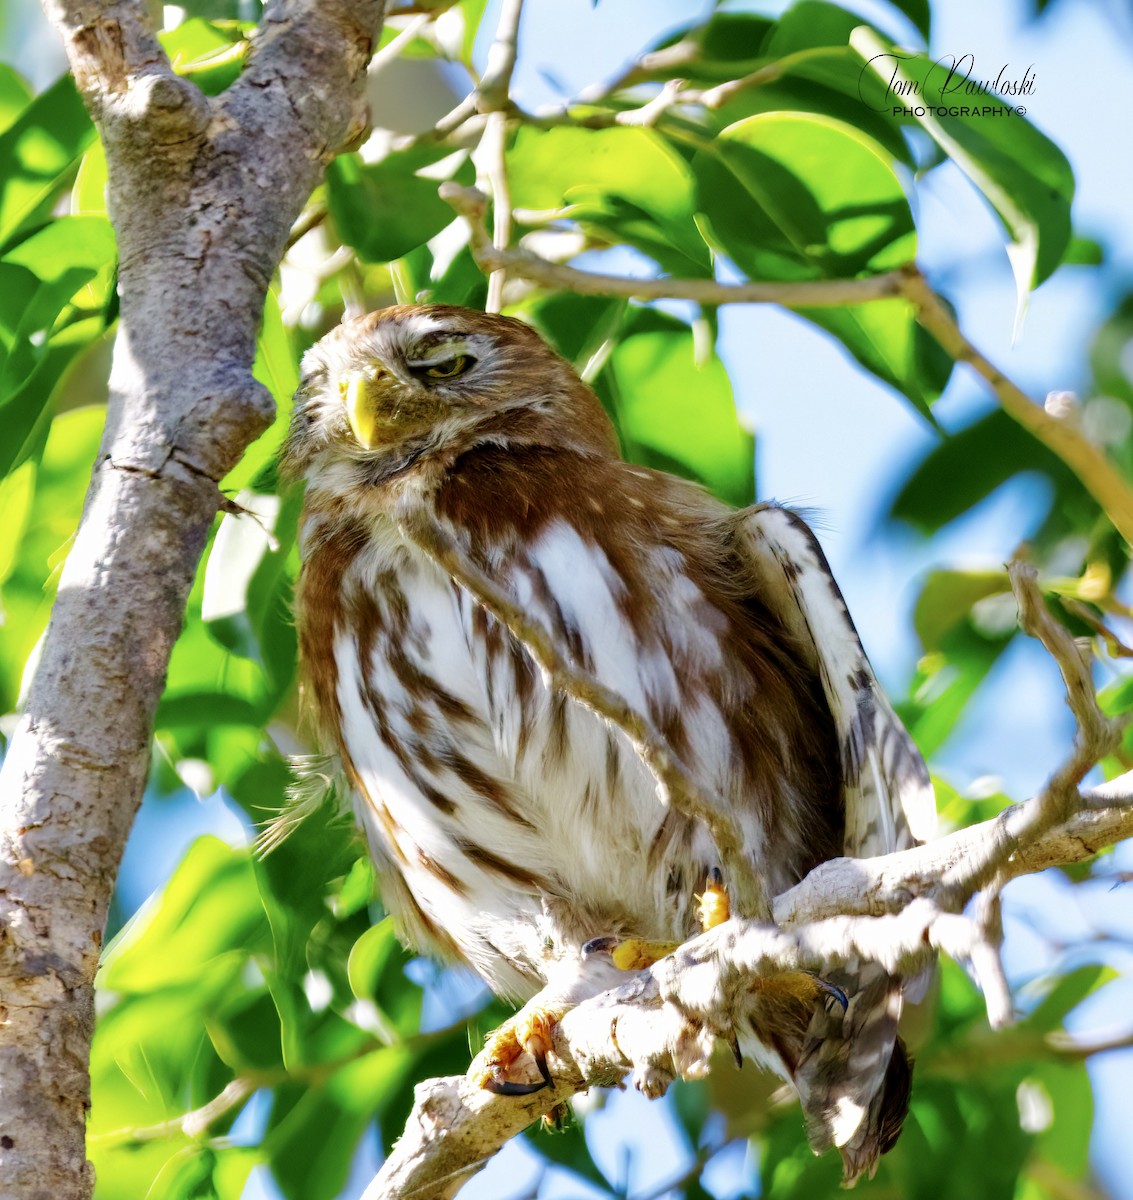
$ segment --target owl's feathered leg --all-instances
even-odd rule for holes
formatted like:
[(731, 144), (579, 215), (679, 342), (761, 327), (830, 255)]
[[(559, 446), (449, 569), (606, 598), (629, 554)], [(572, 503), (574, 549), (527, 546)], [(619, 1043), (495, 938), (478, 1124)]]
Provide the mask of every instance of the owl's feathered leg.
[[(484, 1088), (500, 1095), (518, 1096), (531, 1094), (553, 1084), (546, 1058), (552, 1047), (555, 1024), (575, 1005), (622, 982), (621, 973), (646, 969), (673, 952), (681, 943), (637, 938), (626, 939), (598, 937), (582, 946), (576, 967), (567, 967), (521, 1010), (489, 1035), (484, 1048), (472, 1063), (468, 1074)], [(709, 872), (704, 893), (697, 896), (699, 921), (705, 932), (728, 919), (730, 912), (728, 896), (718, 869)], [(539, 1081), (518, 1081), (509, 1077), (525, 1054), (530, 1056), (540, 1077)], [(611, 962), (616, 971), (611, 975), (609, 968)]]

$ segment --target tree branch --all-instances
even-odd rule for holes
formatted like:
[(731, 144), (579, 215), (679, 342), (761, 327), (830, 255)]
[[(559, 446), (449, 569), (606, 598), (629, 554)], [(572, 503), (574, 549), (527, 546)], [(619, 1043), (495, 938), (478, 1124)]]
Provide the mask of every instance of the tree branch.
[(94, 975), (114, 876), (146, 779), (153, 719), (190, 586), (221, 496), (217, 484), (271, 419), (271, 399), (250, 374), (265, 292), (297, 216), (335, 151), (365, 127), (363, 79), (383, 10), (381, 0), (278, 0), (268, 6), (240, 80), (213, 100), (173, 72), (142, 0), (48, 0), (47, 11), (63, 38), (76, 79), (108, 153), (109, 205), (119, 242), (121, 311), (104, 439), (23, 714), (0, 772), (0, 1145), (4, 1196), (85, 1200), (94, 1182), (84, 1152)]
[(907, 275), (901, 292), (916, 306), (918, 321), (954, 360), (968, 365), (984, 380), (1003, 409), (1038, 440), (1068, 465), (1104, 511), (1127, 542), (1133, 545), (1133, 489), (1100, 448), (1088, 439), (1072, 421), (1054, 416), (1033, 401), (969, 342), (948, 310), (920, 273)]
[[(574, 1008), (555, 1029), (553, 1089), (518, 1099), (491, 1095), (464, 1076), (421, 1083), (406, 1131), (363, 1200), (446, 1200), (510, 1137), (575, 1091), (620, 1083), (628, 1077), (646, 1096), (662, 1095), (674, 1078), (707, 1075), (715, 1045), (743, 1023), (762, 979), (792, 970), (822, 973), (866, 960), (880, 964), (891, 974), (913, 976), (930, 965), (939, 951), (968, 964), (984, 991), (992, 1027), (1003, 1027), (1013, 1018), (1012, 1000), (998, 952), (1002, 931), (999, 891), (1010, 878), (1058, 863), (1079, 861), (1133, 833), (1133, 772), (1092, 791), (1079, 791), (1079, 782), (1098, 759), (1111, 750), (1120, 728), (1098, 710), (1089, 670), (1072, 638), (1049, 615), (1032, 569), (1015, 563), (1009, 568), (1024, 629), (1041, 640), (1063, 671), (1068, 700), (1079, 726), (1074, 751), (1038, 795), (990, 820), (914, 849), (865, 860), (843, 858), (826, 862), (773, 902), (773, 923), (733, 919), (684, 945), (648, 970), (629, 975), (625, 984)], [(528, 647), (557, 686), (629, 732), (643, 758), (652, 750), (646, 733), (589, 691), (593, 686), (560, 660), (549, 639), (438, 533), (429, 528), (410, 534)], [(1088, 1042), (1043, 1038), (1028, 1047), (1064, 1057), (1085, 1056), (1128, 1043), (1129, 1031)], [(973, 917), (960, 911), (975, 897)], [(685, 810), (703, 820), (706, 815), (694, 806)]]
[(485, 272), (501, 270), (552, 290), (566, 290), (585, 295), (612, 295), (643, 300), (680, 299), (711, 305), (734, 303), (772, 303), (794, 308), (839, 306), (902, 297), (913, 305), (918, 321), (955, 361), (967, 364), (981, 376), (1006, 412), (1071, 468), (1128, 543), (1133, 544), (1133, 489), (1102, 451), (1071, 422), (1052, 415), (1026, 395), (971, 344), (915, 265), (860, 279), (762, 283), (722, 283), (712, 279), (634, 278), (589, 272), (542, 258), (521, 247), (502, 249), (494, 244), (485, 227), (486, 199), (479, 191), (446, 181), (439, 194), (468, 221), (474, 258)]
[[(919, 895), (913, 891), (954, 862), (957, 838), (972, 847), (994, 832), (995, 819), (926, 846), (869, 860), (833, 860), (775, 901), (775, 915), (788, 929), (750, 921), (732, 921), (682, 946), (676, 954), (567, 1014), (556, 1030), (552, 1071), (556, 1088), (519, 1099), (491, 1095), (463, 1075), (427, 1080), (416, 1089), (414, 1109), (400, 1140), (363, 1200), (446, 1200), (510, 1138), (571, 1094), (591, 1086), (612, 1086), (633, 1075), (633, 1084), (649, 1096), (661, 1095), (675, 1077), (701, 1077), (709, 1070), (712, 1048), (742, 1016), (742, 997), (758, 977), (793, 970), (823, 971), (864, 956), (892, 970), (913, 973), (929, 964), (936, 949), (966, 959), (979, 947), (980, 935), (968, 918), (945, 912), (930, 899), (931, 887)], [(1113, 803), (1114, 788), (1105, 789), (1105, 825), (1093, 830), (1092, 850), (1072, 831), (1076, 820), (1039, 838), (1013, 869), (1013, 875), (1050, 866), (1063, 847), (1075, 845), (1076, 861), (1133, 832), (1133, 773), (1123, 778), (1121, 803)], [(1061, 1057), (1082, 1057), (1128, 1044), (1128, 1030), (1083, 1041), (1058, 1037), (1028, 1043), (1027, 1053), (1043, 1050)], [(838, 881), (836, 871), (853, 866), (855, 881), (888, 880), (890, 887), (872, 900), (889, 908), (882, 915), (866, 916), (848, 876)], [(1083, 794), (1084, 816), (1099, 794)], [(951, 853), (939, 848), (952, 841)], [(940, 1070), (956, 1069), (943, 1061)]]
[(723, 284), (711, 279), (633, 278), (588, 272), (542, 258), (522, 248), (502, 249), (495, 247), (484, 223), (488, 200), (481, 192), (450, 181), (442, 184), (438, 193), (468, 221), (471, 234), (471, 250), (478, 264), (486, 271), (505, 269), (514, 275), (553, 290), (564, 290), (587, 295), (613, 295), (643, 300), (682, 299), (704, 304), (745, 303), (777, 303), (786, 306), (829, 307), (899, 296), (904, 273), (896, 271), (856, 280), (807, 281), (794, 283), (757, 283)]

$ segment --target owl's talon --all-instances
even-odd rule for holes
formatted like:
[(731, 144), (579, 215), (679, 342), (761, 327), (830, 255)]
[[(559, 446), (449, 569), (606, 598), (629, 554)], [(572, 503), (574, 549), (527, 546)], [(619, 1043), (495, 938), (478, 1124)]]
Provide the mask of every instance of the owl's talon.
[[(533, 1002), (490, 1034), (483, 1049), (469, 1068), (469, 1077), (486, 1090), (501, 1096), (526, 1096), (555, 1085), (546, 1058), (553, 1046), (554, 1029), (566, 1010), (544, 1008)], [(540, 1082), (515, 1082), (505, 1077), (510, 1069), (525, 1054), (530, 1055), (540, 1076)]]
[(536, 1066), (543, 1081), (543, 1086), (550, 1088), (554, 1086), (552, 1076), (547, 1063), (546, 1053), (535, 1053), (533, 1056), (535, 1060)]
[(640, 938), (620, 938), (611, 936), (592, 939), (582, 947), (582, 956), (587, 958), (599, 953), (608, 954), (617, 968), (626, 972), (644, 970), (674, 952), (680, 943), (668, 941), (656, 941)]
[(483, 1089), (500, 1096), (512, 1097), (525, 1096), (538, 1092), (551, 1085), (549, 1076), (544, 1080), (537, 1083), (518, 1083), (498, 1078), (494, 1075), (482, 1079), (480, 1085)]
[(832, 1000), (839, 1005), (844, 1013), (848, 1010), (849, 1001), (847, 995), (840, 987), (818, 977), (815, 977), (815, 982), (821, 992), (825, 994), (829, 1000)]

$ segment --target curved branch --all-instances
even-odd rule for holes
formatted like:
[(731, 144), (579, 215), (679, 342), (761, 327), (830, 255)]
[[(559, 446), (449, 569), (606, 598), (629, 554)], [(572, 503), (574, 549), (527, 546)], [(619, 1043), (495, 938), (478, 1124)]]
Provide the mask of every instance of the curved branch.
[[(1041, 639), (1063, 673), (1078, 728), (1075, 751), (1054, 773), (1040, 794), (990, 820), (913, 849), (865, 860), (841, 858), (822, 864), (772, 904), (773, 922), (733, 919), (684, 945), (656, 965), (567, 1013), (555, 1030), (554, 1088), (519, 1100), (489, 1094), (465, 1076), (431, 1080), (420, 1085), (406, 1130), (363, 1200), (447, 1200), (510, 1137), (575, 1091), (621, 1083), (628, 1075), (646, 1096), (660, 1096), (675, 1078), (707, 1075), (716, 1042), (731, 1043), (765, 977), (798, 970), (822, 973), (864, 960), (880, 964), (891, 974), (914, 978), (941, 951), (967, 964), (984, 991), (991, 1025), (999, 1029), (1012, 1019), (1012, 1000), (999, 956), (1002, 930), (998, 892), (1008, 879), (1055, 864), (1078, 861), (1133, 833), (1133, 771), (1095, 790), (1080, 792), (1077, 785), (1096, 760), (1111, 750), (1119, 728), (1099, 711), (1087, 667), (1070, 635), (1049, 616), (1033, 570), (1016, 563), (1009, 567), (1025, 631)], [(585, 703), (574, 675), (564, 679), (560, 661), (540, 651), (540, 633), (433, 530), (425, 530), (416, 539), (529, 647), (556, 684)], [(1122, 1036), (1085, 1043), (1027, 1043), (1036, 1051), (1080, 1057), (1126, 1043)], [(622, 725), (621, 718), (592, 703), (593, 709)], [(974, 897), (973, 917), (961, 913)]]
[[(701, 1077), (709, 1071), (712, 1049), (742, 1017), (743, 998), (753, 979), (782, 971), (829, 969), (861, 956), (883, 963), (889, 970), (914, 973), (931, 961), (935, 949), (968, 960), (981, 949), (981, 931), (967, 918), (945, 912), (931, 899), (929, 883), (993, 831), (995, 819), (964, 830), (940, 842), (869, 860), (837, 860), (823, 865), (774, 903), (775, 916), (787, 929), (751, 921), (732, 921), (684, 945), (678, 952), (621, 986), (569, 1011), (556, 1029), (552, 1072), (556, 1087), (524, 1098), (496, 1097), (462, 1075), (433, 1079), (419, 1084), (406, 1130), (362, 1200), (448, 1200), (506, 1141), (572, 1094), (591, 1086), (615, 1086), (631, 1075), (635, 1086), (649, 1096), (662, 1094), (675, 1077)], [(1014, 876), (1062, 861), (1079, 861), (1104, 846), (1133, 834), (1133, 772), (1119, 784), (1082, 795), (1083, 813), (1037, 840), (1009, 870)], [(1094, 1039), (1028, 1039), (1026, 1053), (1079, 1058), (1129, 1044), (1129, 1031)], [(1088, 839), (1078, 841), (1081, 820), (1096, 815)], [(1024, 1051), (1010, 1040), (1009, 1052), (1017, 1057)], [(956, 1070), (956, 1063), (941, 1062), (940, 1070)], [(863, 884), (873, 892), (864, 898), (857, 890)], [(1089, 807), (1101, 798), (1106, 806), (1095, 811)], [(1072, 845), (1074, 858), (1060, 857)]]
[(142, 0), (49, 0), (48, 10), (64, 40), (77, 83), (101, 133), (107, 153), (110, 209), (119, 241), (121, 311), (105, 433), (80, 527), (68, 558), (26, 707), (0, 772), (0, 1112), (0, 1168), (5, 1196), (85, 1200), (94, 1182), (84, 1152), (94, 975), (114, 876), (146, 779), (154, 714), (194, 573), (221, 497), (217, 484), (271, 419), (271, 398), (250, 374), (265, 292), (293, 223), (335, 151), (364, 126), (364, 72), (381, 19), (383, 0), (281, 0), (268, 6), (241, 80), (213, 100), (173, 73)]

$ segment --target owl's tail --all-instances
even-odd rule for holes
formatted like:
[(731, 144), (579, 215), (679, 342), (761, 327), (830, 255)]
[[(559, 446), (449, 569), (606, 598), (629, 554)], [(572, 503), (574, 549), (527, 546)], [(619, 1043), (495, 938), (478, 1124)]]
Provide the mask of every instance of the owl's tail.
[(811, 1020), (794, 1063), (793, 1081), (801, 1099), (808, 1138), (816, 1155), (837, 1147), (844, 1162), (844, 1185), (851, 1186), (863, 1173), (873, 1177), (879, 1156), (889, 1150), (897, 1139), (909, 1107), (913, 1064), (896, 1029), (902, 1006), (902, 982), (872, 963), (851, 971), (823, 974), (826, 981), (842, 988), (850, 1000), (844, 1012), (834, 1003), (818, 1008)]

